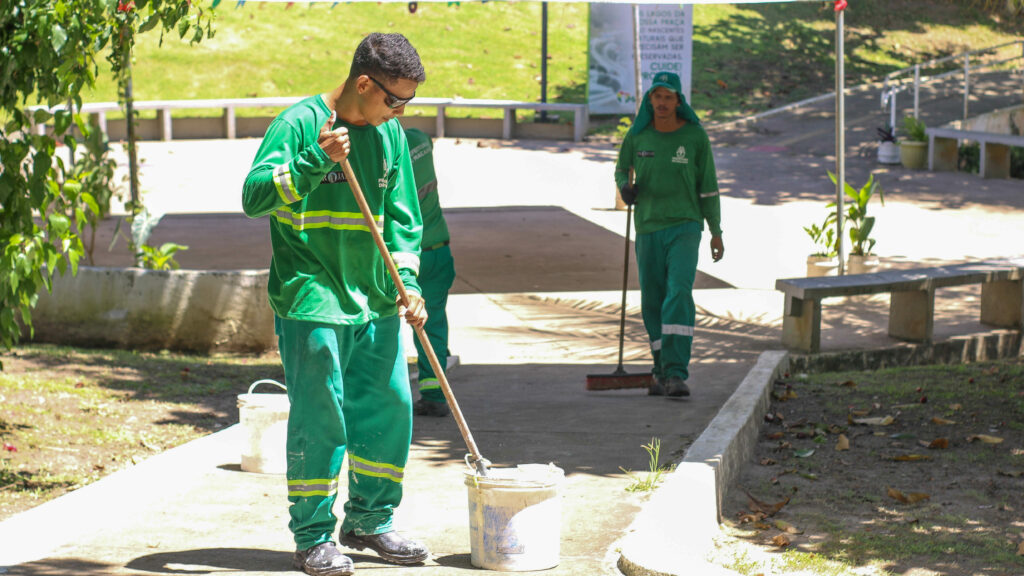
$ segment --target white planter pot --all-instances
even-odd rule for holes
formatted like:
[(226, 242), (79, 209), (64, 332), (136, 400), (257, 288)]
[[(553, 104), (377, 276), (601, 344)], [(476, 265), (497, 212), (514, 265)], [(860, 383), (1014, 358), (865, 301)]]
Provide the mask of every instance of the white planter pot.
[(808, 256), (806, 263), (806, 277), (813, 277), (836, 276), (838, 268), (838, 261), (834, 258), (823, 256)]
[(855, 255), (851, 254), (847, 258), (846, 274), (856, 274), (871, 273), (877, 271), (880, 266), (879, 258), (874, 254), (862, 255)]
[(900, 149), (899, 145), (893, 142), (884, 141), (879, 143), (878, 152), (878, 162), (882, 164), (887, 164), (891, 165), (900, 164), (901, 160), (900, 155)]

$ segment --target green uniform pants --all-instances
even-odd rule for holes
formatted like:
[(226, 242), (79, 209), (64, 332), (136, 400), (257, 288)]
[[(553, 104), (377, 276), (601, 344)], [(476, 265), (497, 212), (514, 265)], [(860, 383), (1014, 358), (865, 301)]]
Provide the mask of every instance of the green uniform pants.
[(675, 376), (685, 380), (689, 377), (688, 366), (690, 361), (695, 321), (695, 306), (692, 293), (696, 273), (703, 222), (687, 221), (678, 225), (646, 234), (638, 234), (635, 243), (641, 291), (641, 306), (644, 325), (649, 336), (654, 364), (654, 374), (664, 378)]
[[(455, 279), (454, 263), (449, 246), (445, 245), (435, 249), (424, 251), (421, 256), (418, 279), (422, 292), (428, 317), (424, 330), (442, 368), (446, 366), (449, 354), (448, 345), (448, 337), (449, 329), (446, 308), (448, 293)], [(439, 383), (420, 342), (417, 336), (415, 344), (418, 355), (418, 386), (421, 397), (427, 401), (446, 402)]]
[(332, 509), (337, 497), (340, 471), (347, 451), (349, 459), (348, 493), (342, 530), (363, 535), (391, 531), (392, 512), (402, 499), (402, 481), (412, 435), (412, 416), (407, 367), (401, 348), (399, 316), (389, 316), (358, 325), (334, 325), (277, 318), (276, 326), (290, 404), (287, 440), (287, 477), (291, 519), (289, 525), (299, 551), (332, 540), (337, 521)]

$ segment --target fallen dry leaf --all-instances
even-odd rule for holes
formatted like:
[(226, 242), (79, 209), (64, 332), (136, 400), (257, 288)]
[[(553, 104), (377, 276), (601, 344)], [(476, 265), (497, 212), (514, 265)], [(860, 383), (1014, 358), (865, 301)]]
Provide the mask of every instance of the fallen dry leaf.
[(748, 498), (748, 503), (751, 510), (762, 513), (769, 517), (775, 514), (790, 501), (789, 497), (782, 501), (771, 504), (758, 500), (745, 490), (744, 491)]
[(936, 438), (930, 442), (922, 441), (919, 444), (929, 449), (947, 449), (949, 446), (949, 440), (945, 438)]
[(1024, 556), (1024, 541), (1023, 541), (1018, 545), (1017, 554), (1019, 556)]
[(913, 493), (905, 494), (898, 490), (893, 488), (887, 488), (887, 494), (888, 496), (902, 503), (909, 504), (930, 499), (930, 495), (926, 493)]
[(895, 417), (888, 415), (884, 417), (865, 418), (853, 419), (851, 423), (863, 425), (870, 425), (887, 426), (893, 424), (895, 421)]
[(998, 470), (997, 474), (1008, 477), (1017, 478), (1024, 476), (1024, 470), (1008, 471)]
[(962, 410), (963, 406), (959, 403), (954, 403), (956, 404), (952, 404), (949, 406), (950, 410), (955, 411), (953, 412)]
[(723, 89), (727, 89), (727, 85), (723, 80), (719, 79), (715, 82)]
[(776, 546), (781, 548), (790, 545), (791, 541), (789, 537), (785, 534), (779, 534), (772, 539), (772, 544)]
[(848, 439), (844, 434), (840, 434), (834, 450), (841, 451), (845, 451), (850, 449), (850, 443)]
[(839, 383), (840, 386), (847, 387), (855, 387), (858, 385), (852, 380), (848, 380), (843, 382)]
[(760, 460), (760, 464), (764, 466), (771, 466), (776, 464), (777, 463), (774, 459), (770, 458), (763, 458)]
[(978, 434), (976, 435), (972, 435), (967, 437), (967, 441), (970, 443), (975, 441), (979, 441), (983, 443), (990, 444), (998, 444), (1003, 442), (1003, 438), (982, 434)]
[(950, 425), (957, 423), (954, 421), (943, 418), (936, 416), (931, 419), (931, 423), (939, 425)]
[(893, 457), (894, 461), (908, 462), (915, 461), (920, 461), (931, 460), (931, 456), (926, 455), (922, 454), (904, 454)]
[(802, 534), (803, 531), (786, 522), (782, 520), (775, 520), (775, 527), (779, 530), (786, 533), (791, 534)]
[(867, 416), (870, 412), (870, 409), (850, 409), (850, 413), (852, 416), (861, 417)]

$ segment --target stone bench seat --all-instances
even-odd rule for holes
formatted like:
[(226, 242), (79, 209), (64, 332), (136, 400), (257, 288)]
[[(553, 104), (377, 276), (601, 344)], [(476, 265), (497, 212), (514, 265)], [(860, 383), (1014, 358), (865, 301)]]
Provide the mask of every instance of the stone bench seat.
[(926, 128), (929, 143), (928, 160), (928, 170), (933, 171), (957, 171), (959, 162), (959, 142), (965, 140), (978, 142), (980, 147), (979, 174), (982, 178), (1010, 178), (1011, 147), (1024, 147), (1024, 135), (1016, 135), (964, 130), (952, 128)]
[(1024, 322), (1024, 259), (978, 262), (937, 267), (897, 270), (832, 277), (777, 279), (775, 288), (785, 294), (782, 343), (791, 350), (809, 353), (820, 352), (822, 300), (826, 298), (891, 293), (888, 333), (892, 337), (906, 341), (931, 342), (933, 334), (935, 290), (939, 288), (976, 284), (982, 286), (980, 321), (985, 324), (1004, 328), (1020, 328)]

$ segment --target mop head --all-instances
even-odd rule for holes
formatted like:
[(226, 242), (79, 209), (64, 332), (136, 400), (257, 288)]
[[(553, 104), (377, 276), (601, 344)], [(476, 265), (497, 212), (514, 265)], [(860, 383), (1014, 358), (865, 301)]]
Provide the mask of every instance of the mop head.
[(648, 373), (636, 374), (629, 374), (617, 371), (611, 374), (601, 375), (588, 375), (586, 381), (586, 389), (591, 391), (621, 389), (639, 388), (648, 389), (653, 383), (652, 374)]

